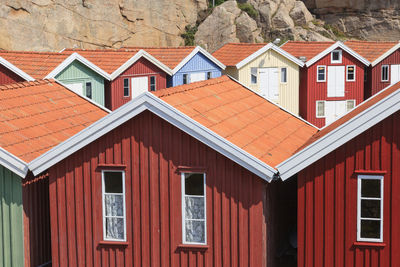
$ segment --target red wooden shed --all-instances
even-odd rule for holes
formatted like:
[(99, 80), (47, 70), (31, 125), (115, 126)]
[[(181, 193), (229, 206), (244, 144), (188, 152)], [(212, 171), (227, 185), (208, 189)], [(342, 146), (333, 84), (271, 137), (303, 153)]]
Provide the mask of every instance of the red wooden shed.
[(166, 88), (167, 75), (172, 73), (170, 68), (140, 48), (135, 49), (131, 49), (110, 50), (86, 50), (66, 49), (61, 53), (68, 54), (76, 52), (106, 72), (110, 75), (110, 81), (106, 81), (105, 88), (106, 107), (112, 111), (131, 100), (135, 97), (146, 91), (154, 91)]
[(281, 48), (291, 54), (304, 61), (305, 64), (300, 73), (300, 102), (299, 104), (300, 116), (318, 127), (321, 127), (332, 122), (346, 113), (364, 100), (364, 67), (370, 65), (369, 61), (364, 58), (345, 45), (341, 42), (306, 42), (288, 41)]
[(298, 267), (308, 266), (383, 267), (400, 266), (400, 254), (397, 252), (400, 246), (400, 215), (399, 211), (400, 181), (400, 82), (373, 96), (346, 115), (314, 135), (299, 152), (277, 167), (283, 181), (297, 173), (298, 189)]
[(397, 83), (400, 79), (400, 42), (394, 42), (360, 41), (346, 41), (345, 44), (371, 62), (371, 64), (367, 69), (365, 85), (365, 99), (375, 94), (390, 85)]
[[(317, 131), (315, 127), (283, 110), (229, 78), (223, 77), (143, 94), (56, 147), (32, 161), (29, 165), (34, 174), (49, 170), (52, 259), (53, 266), (265, 266), (274, 266), (276, 245), (283, 238), (275, 236), (270, 223), (278, 217), (267, 212), (275, 184), (268, 184), (276, 174), (275, 166), (291, 155)], [(285, 220), (297, 212), (293, 211), (284, 216)]]

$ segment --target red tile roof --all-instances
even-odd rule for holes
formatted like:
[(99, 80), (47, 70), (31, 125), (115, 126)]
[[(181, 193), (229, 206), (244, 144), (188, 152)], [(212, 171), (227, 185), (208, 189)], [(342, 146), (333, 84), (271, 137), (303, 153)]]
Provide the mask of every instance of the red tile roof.
[(346, 45), (366, 59), (371, 62), (375, 61), (377, 59), (382, 55), (393, 47), (399, 43), (397, 42), (392, 42), (370, 41), (355, 41), (351, 40), (353, 41), (346, 41), (345, 44)]
[(39, 80), (32, 82), (25, 82), (0, 86), (0, 146), (9, 152), (26, 162), (29, 162), (80, 131), (107, 114), (107, 112), (62, 86), (54, 81), (46, 80)]
[(101, 69), (109, 74), (111, 74), (137, 53), (141, 49), (121, 50), (108, 49), (98, 50), (92, 50), (70, 49), (66, 49), (61, 53), (70, 55), (75, 52), (82, 56)]
[(218, 78), (165, 89), (154, 92), (155, 95), (204, 126), (264, 162), (273, 167), (289, 157), (317, 131), (317, 129), (300, 119), (292, 115), (226, 76)]
[(0, 57), (2, 57), (35, 79), (42, 79), (61, 63), (69, 56), (65, 54), (47, 52), (36, 52), (14, 51), (8, 51), (0, 50)]
[(345, 123), (359, 114), (377, 103), (389, 95), (396, 91), (400, 89), (400, 81), (375, 95), (370, 98), (362, 103), (350, 112), (345, 115), (327, 126), (323, 128), (315, 134), (302, 146), (298, 150), (302, 149), (321, 138), (335, 129)]
[(282, 49), (289, 53), (298, 58), (301, 57), (306, 57), (306, 61), (310, 60), (334, 44), (336, 42), (315, 42), (295, 41), (289, 41), (279, 48)]
[(219, 60), (222, 63), (227, 66), (234, 66), (263, 47), (268, 44), (262, 43), (256, 43), (252, 44), (246, 43), (228, 43), (213, 53), (213, 56)]

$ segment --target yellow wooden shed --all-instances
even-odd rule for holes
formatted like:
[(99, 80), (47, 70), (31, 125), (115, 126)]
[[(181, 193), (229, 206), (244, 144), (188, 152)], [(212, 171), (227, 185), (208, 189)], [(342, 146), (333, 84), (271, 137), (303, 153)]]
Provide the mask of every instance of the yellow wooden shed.
[(299, 115), (299, 83), (300, 69), (304, 64), (303, 62), (272, 43), (265, 44), (228, 43), (213, 53), (214, 56), (226, 66), (224, 73), (231, 76), (249, 88), (293, 113)]

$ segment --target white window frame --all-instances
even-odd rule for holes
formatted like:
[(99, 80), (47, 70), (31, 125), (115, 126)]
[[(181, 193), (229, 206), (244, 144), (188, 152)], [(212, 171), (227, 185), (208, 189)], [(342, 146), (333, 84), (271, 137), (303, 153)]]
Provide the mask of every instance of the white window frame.
[[(352, 82), (356, 81), (356, 66), (354, 65), (347, 65), (346, 68), (346, 81)], [(354, 79), (348, 79), (348, 74), (350, 66), (351, 67), (353, 67), (354, 71)]]
[[(199, 245), (207, 245), (207, 211), (206, 207), (207, 207), (206, 186), (206, 173), (202, 172), (196, 172), (186, 171), (181, 173), (181, 193), (182, 223), (182, 243), (184, 244)], [(185, 213), (185, 195), (186, 197), (185, 190), (185, 174), (201, 174), (203, 175), (204, 197), (204, 209), (205, 225), (204, 230), (205, 234), (204, 243), (196, 242), (187, 242), (186, 239), (186, 233), (185, 220), (186, 222)]]
[[(342, 50), (336, 49), (337, 50), (333, 50), (331, 53), (331, 63), (334, 64), (342, 63)], [(339, 58), (338, 60), (334, 60), (333, 58), (333, 54), (335, 53), (338, 52), (339, 54)]]
[[(259, 78), (258, 68), (256, 67), (251, 67), (250, 70), (250, 83), (254, 85), (257, 84), (258, 84), (258, 76)], [(252, 69), (256, 69), (256, 74), (254, 75), (253, 72), (252, 74)], [(252, 78), (253, 76), (253, 74), (255, 77), (256, 82), (254, 83)]]
[[(346, 100), (346, 112), (348, 112), (352, 110), (356, 107), (356, 100), (352, 99), (353, 100)], [(353, 102), (353, 109), (350, 109), (349, 111), (347, 104), (349, 102)]]
[[(389, 71), (390, 73), (389, 65), (382, 65), (381, 68), (381, 81), (384, 82), (388, 82), (389, 80)], [(387, 79), (383, 79), (383, 71), (385, 67), (387, 70)]]
[[(327, 71), (326, 65), (318, 65), (317, 68), (316, 72), (317, 78), (317, 82), (326, 82), (326, 77), (327, 73), (326, 69)], [(319, 77), (318, 72), (320, 67), (323, 67), (324, 69), (324, 78), (323, 80), (319, 80)]]
[[(383, 211), (384, 205), (383, 207), (384, 197), (384, 176), (382, 175), (375, 175), (359, 174), (357, 180), (358, 178), (357, 199), (357, 241), (366, 242), (383, 242), (383, 226), (384, 220), (383, 215)], [(374, 220), (379, 220), (381, 221), (380, 228), (380, 238), (365, 238), (361, 237), (361, 200), (364, 199), (379, 200), (381, 201), (380, 212), (381, 210), (380, 219), (370, 218), (365, 218), (363, 219)], [(379, 198), (361, 198), (361, 181), (365, 179), (368, 179), (381, 180), (381, 197)]]
[[(123, 81), (123, 96), (125, 97), (129, 97), (130, 95), (130, 78), (124, 78)], [(128, 90), (128, 94), (126, 96), (125, 93), (125, 80), (129, 81), (128, 82), (128, 87), (127, 85)]]
[[(319, 100), (317, 101), (316, 102), (316, 118), (325, 118), (326, 116), (325, 111), (325, 107), (326, 103), (324, 102), (327, 102), (323, 100)], [(320, 102), (324, 103), (324, 115), (322, 116), (318, 116), (318, 103)]]
[[(280, 80), (281, 84), (287, 84), (288, 80), (288, 72), (287, 74), (288, 68), (286, 67), (282, 67), (281, 70), (281, 78)], [(281, 81), (283, 80), (283, 69), (285, 69), (285, 81)]]
[[(126, 201), (125, 180), (125, 171), (121, 170), (109, 170), (106, 169), (102, 170), (102, 207), (103, 227), (103, 240), (105, 241), (122, 242), (126, 242), (126, 235), (127, 237), (126, 228)], [(105, 201), (105, 194), (110, 194), (105, 192), (104, 172), (117, 172), (122, 173), (122, 177), (123, 201), (123, 206), (124, 212), (123, 210), (124, 228), (124, 238), (122, 239), (118, 239), (106, 238), (106, 222)]]

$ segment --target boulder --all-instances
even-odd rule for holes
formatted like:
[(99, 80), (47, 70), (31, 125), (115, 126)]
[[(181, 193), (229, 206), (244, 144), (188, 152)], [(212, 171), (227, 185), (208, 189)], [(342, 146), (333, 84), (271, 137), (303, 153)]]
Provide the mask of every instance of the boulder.
[(287, 10), (286, 6), (280, 5), (280, 6), (278, 9), (278, 10), (272, 19), (272, 27), (280, 29), (288, 28), (292, 28), (294, 27), (294, 23), (291, 17), (290, 17), (288, 9)]
[(308, 10), (305, 5), (302, 1), (296, 1), (294, 6), (292, 10), (291, 10), (289, 14), (292, 19), (296, 25), (305, 25), (312, 21), (314, 19), (312, 15)]

